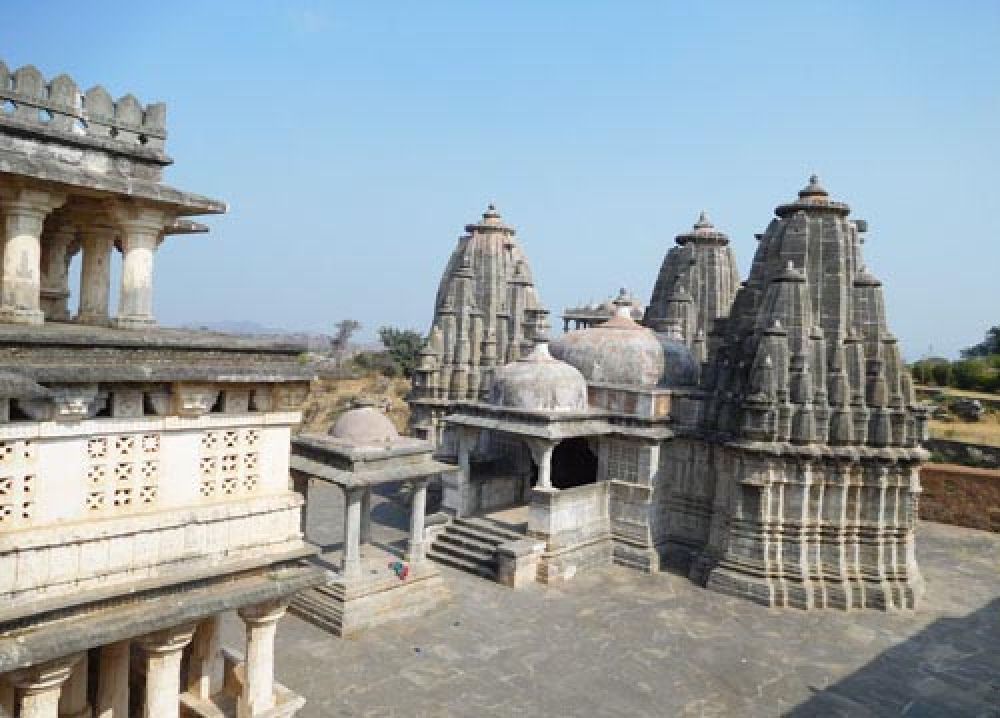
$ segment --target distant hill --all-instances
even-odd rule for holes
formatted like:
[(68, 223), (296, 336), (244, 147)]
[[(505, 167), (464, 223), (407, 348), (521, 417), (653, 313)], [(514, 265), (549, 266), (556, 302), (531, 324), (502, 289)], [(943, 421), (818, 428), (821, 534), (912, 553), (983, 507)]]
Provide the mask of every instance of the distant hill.
[[(264, 338), (277, 338), (290, 340), (305, 344), (310, 352), (325, 353), (329, 351), (332, 337), (326, 334), (270, 327), (248, 320), (224, 320), (213, 322), (192, 323), (181, 325), (183, 329), (217, 332), (234, 335)], [(383, 350), (382, 345), (378, 342), (351, 342), (350, 352), (370, 350)]]

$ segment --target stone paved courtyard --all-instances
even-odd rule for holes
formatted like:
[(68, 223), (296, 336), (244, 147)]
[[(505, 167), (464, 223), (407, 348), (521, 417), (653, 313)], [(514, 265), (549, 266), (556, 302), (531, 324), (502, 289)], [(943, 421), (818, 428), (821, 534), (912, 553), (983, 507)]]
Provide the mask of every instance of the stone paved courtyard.
[[(928, 600), (916, 614), (814, 612), (769, 609), (705, 591), (681, 577), (665, 574), (646, 576), (616, 568), (580, 577), (559, 589), (537, 587), (516, 591), (448, 569), (442, 569), (454, 595), (450, 605), (418, 621), (380, 627), (354, 640), (338, 640), (293, 617), (284, 618), (278, 637), (279, 680), (309, 698), (301, 718), (325, 716), (887, 716), (1000, 716), (1000, 535), (924, 522), (919, 534), (920, 559), (928, 585)], [(330, 545), (339, 541), (340, 498), (334, 490), (313, 491), (310, 520), (312, 537)], [(376, 535), (389, 540), (401, 537), (404, 513), (392, 502), (381, 502), (375, 509)], [(226, 639), (239, 645), (238, 625), (231, 621)]]

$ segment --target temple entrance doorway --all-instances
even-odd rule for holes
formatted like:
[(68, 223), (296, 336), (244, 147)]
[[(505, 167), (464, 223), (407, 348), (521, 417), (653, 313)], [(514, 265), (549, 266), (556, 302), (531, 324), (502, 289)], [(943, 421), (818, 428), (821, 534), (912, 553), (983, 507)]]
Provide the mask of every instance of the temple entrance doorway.
[(598, 465), (597, 457), (591, 449), (588, 440), (582, 436), (561, 441), (554, 449), (551, 460), (551, 480), (553, 488), (564, 489), (595, 483), (597, 479)]

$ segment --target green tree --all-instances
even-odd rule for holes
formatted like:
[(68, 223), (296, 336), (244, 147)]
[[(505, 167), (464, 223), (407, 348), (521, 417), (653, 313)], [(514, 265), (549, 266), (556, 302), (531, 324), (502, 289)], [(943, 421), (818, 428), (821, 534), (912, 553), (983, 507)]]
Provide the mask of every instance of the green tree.
[(983, 357), (987, 356), (1000, 354), (1000, 324), (990, 328), (987, 332), (984, 341), (962, 350), (961, 355), (965, 358)]
[(393, 363), (399, 368), (399, 373), (410, 379), (417, 364), (419, 353), (424, 344), (424, 338), (419, 332), (409, 329), (400, 329), (392, 327), (383, 327), (378, 330), (379, 337)]

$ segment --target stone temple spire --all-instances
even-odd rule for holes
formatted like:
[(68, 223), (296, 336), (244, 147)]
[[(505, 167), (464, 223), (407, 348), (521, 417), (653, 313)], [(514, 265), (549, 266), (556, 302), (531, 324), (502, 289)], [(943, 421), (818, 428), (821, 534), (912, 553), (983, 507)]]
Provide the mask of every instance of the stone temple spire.
[(505, 223), (492, 202), (477, 223), (468, 224), (447, 264), (437, 292), (429, 339), (414, 378), (414, 386), (409, 399), (411, 410), (411, 429), (419, 436), (437, 441), (437, 422), (454, 402), (482, 400), (487, 396), (494, 368), (527, 356), (538, 337), (547, 335), (549, 312), (541, 305), (527, 259), (517, 239), (515, 230)]
[(716, 459), (734, 470), (725, 472), (706, 467), (705, 481), (715, 481), (715, 505), (728, 507), (713, 517), (707, 548), (691, 572), (717, 590), (751, 596), (772, 605), (912, 608), (923, 589), (913, 550), (919, 465), (928, 455), (919, 446), (925, 435), (926, 410), (916, 404), (912, 385), (896, 340), (887, 327), (881, 283), (861, 263), (861, 235), (866, 223), (849, 219), (849, 206), (833, 200), (814, 175), (795, 201), (779, 206), (759, 244), (748, 279), (738, 294), (701, 379), (708, 401), (703, 412), (705, 435), (717, 437)]
[[(677, 320), (679, 311), (685, 312), (681, 329), (685, 340), (690, 346), (698, 342), (704, 345), (704, 338), (710, 334), (715, 320), (727, 314), (738, 286), (739, 278), (735, 256), (729, 244), (728, 236), (716, 228), (703, 210), (691, 231), (677, 236), (676, 245), (667, 252), (655, 283), (653, 293), (645, 314), (644, 323), (655, 329), (660, 328), (665, 320)], [(679, 307), (677, 301), (690, 305)]]

